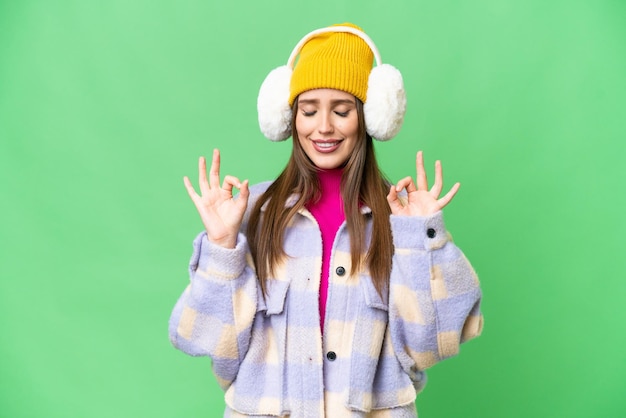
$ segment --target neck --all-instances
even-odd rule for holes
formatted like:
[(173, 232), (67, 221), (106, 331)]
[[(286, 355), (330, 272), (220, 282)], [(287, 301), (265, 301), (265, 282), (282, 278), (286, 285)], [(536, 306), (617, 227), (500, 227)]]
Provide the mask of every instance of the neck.
[(318, 170), (317, 174), (319, 182), (320, 188), (320, 193), (325, 194), (334, 190), (340, 191), (341, 181), (343, 172), (343, 168), (337, 168), (333, 169), (322, 169)]

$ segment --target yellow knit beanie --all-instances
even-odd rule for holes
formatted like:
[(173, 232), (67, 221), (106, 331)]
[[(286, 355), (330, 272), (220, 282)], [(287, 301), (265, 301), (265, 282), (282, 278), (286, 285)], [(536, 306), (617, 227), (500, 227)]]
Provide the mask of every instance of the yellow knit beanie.
[[(363, 39), (353, 34), (345, 32), (326, 32), (318, 35), (307, 41), (300, 51), (298, 60), (294, 68), (290, 83), (289, 105), (291, 106), (298, 95), (306, 91), (319, 88), (328, 88), (341, 90), (352, 94), (365, 103), (367, 98), (368, 80), (373, 64), (373, 54), (371, 49)], [(348, 23), (334, 26), (348, 26), (363, 31), (358, 26)]]

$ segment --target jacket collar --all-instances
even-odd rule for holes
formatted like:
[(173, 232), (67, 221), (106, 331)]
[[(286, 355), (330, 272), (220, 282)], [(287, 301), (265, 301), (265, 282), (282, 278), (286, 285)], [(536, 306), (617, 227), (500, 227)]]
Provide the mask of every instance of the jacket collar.
[[(287, 199), (285, 203), (285, 207), (292, 207), (298, 200), (300, 196), (298, 193), (292, 193)], [(364, 215), (372, 213), (371, 208), (366, 205), (360, 205), (360, 213)], [(269, 200), (263, 204), (261, 208), (261, 212), (265, 212), (266, 208), (268, 204)], [(299, 213), (304, 214), (305, 210), (308, 215), (309, 211), (305, 208), (301, 208)]]

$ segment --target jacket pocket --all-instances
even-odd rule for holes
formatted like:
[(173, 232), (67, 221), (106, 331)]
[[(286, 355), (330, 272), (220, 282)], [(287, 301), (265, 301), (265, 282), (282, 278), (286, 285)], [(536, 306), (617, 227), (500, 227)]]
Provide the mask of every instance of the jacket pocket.
[(405, 373), (393, 352), (388, 327), (388, 297), (385, 291), (381, 297), (369, 277), (362, 277), (359, 285), (362, 293), (362, 302), (359, 307), (355, 327), (354, 341), (351, 359), (350, 374), (350, 384), (346, 405), (350, 410), (368, 412), (372, 410), (393, 408), (409, 404), (415, 400), (416, 393), (409, 376)]
[(380, 295), (375, 288), (369, 276), (361, 276), (359, 284), (361, 295), (358, 311), (356, 316), (350, 364), (349, 388), (347, 400), (348, 409), (370, 412), (374, 404), (374, 383), (380, 357), (383, 355), (382, 348), (386, 332), (388, 319), (388, 306), (386, 302), (386, 297)]
[(264, 296), (259, 286), (258, 295), (257, 312), (261, 312), (265, 311), (266, 316), (283, 313), (287, 293), (290, 283), (289, 281), (282, 281), (273, 279), (267, 281), (267, 294)]
[(286, 407), (284, 397), (284, 371), (286, 355), (286, 337), (288, 308), (285, 304), (290, 283), (286, 281), (273, 280), (268, 282), (267, 293), (264, 297), (259, 287), (258, 295), (257, 312), (252, 328), (250, 347), (240, 366), (237, 377), (225, 395), (225, 402), (233, 410), (243, 415), (282, 416), (286, 414)]
[(360, 281), (361, 289), (362, 290), (365, 303), (368, 307), (378, 309), (387, 312), (388, 310), (388, 295), (384, 290), (382, 297), (376, 289), (370, 277), (362, 277)]

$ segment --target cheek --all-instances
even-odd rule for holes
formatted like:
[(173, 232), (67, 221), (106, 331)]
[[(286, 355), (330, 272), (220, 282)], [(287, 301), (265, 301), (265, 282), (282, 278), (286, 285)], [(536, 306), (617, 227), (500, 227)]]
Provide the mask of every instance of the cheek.
[(358, 121), (355, 117), (355, 119), (347, 120), (342, 123), (342, 129), (345, 134), (351, 136), (357, 136), (358, 132)]
[(308, 142), (305, 138), (304, 140), (304, 136), (299, 133), (298, 134), (298, 142), (303, 151), (308, 154), (307, 150)]
[(355, 149), (359, 140), (358, 135), (358, 120), (354, 120), (348, 121), (344, 124), (344, 134), (350, 138), (351, 138), (350, 151), (351, 153)]
[(295, 122), (295, 129), (298, 139), (298, 141), (303, 149), (306, 151), (306, 147), (310, 144), (307, 138), (309, 135), (309, 130), (307, 129), (307, 125), (306, 120), (302, 118), (296, 117)]
[(353, 137), (351, 142), (350, 145), (349, 149), (349, 153), (352, 154), (357, 147), (358, 140), (355, 138), (357, 137)]
[(297, 133), (299, 138), (303, 139), (307, 137), (310, 130), (307, 123), (302, 121), (301, 119), (296, 118), (295, 125), (295, 129)]

